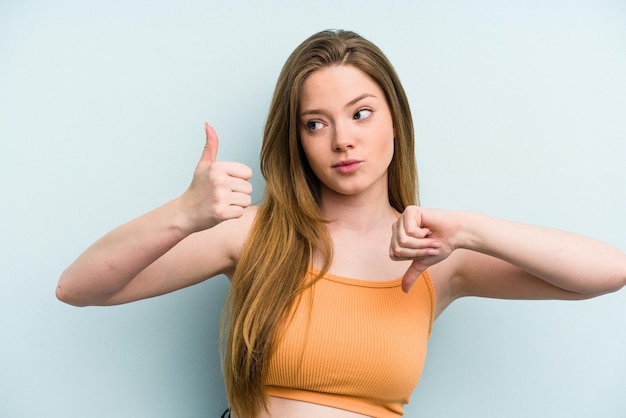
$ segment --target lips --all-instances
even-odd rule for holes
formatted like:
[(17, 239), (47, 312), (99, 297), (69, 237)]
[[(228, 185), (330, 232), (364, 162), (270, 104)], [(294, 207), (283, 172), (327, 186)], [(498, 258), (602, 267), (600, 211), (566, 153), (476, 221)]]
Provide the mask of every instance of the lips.
[(341, 173), (347, 174), (356, 171), (360, 166), (362, 162), (363, 161), (355, 160), (343, 160), (333, 165), (332, 164), (332, 168)]

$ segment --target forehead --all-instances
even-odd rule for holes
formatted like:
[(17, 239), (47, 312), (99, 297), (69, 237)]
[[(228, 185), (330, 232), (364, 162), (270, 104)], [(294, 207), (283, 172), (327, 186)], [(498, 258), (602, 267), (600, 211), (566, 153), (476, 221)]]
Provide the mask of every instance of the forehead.
[(301, 112), (311, 108), (319, 108), (330, 109), (336, 107), (342, 107), (357, 97), (365, 94), (373, 96), (376, 99), (384, 100), (385, 96), (379, 85), (368, 75), (361, 70), (353, 66), (347, 65), (341, 65), (321, 68), (310, 74), (304, 82), (300, 96), (300, 106)]

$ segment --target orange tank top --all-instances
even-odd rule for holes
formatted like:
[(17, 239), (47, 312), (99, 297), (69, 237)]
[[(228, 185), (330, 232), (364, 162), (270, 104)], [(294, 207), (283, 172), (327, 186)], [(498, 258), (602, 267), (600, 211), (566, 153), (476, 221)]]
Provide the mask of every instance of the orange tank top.
[[(406, 295), (401, 288), (401, 278), (391, 281), (365, 281), (327, 274), (304, 292), (294, 307), (270, 360), (265, 389), (266, 395), (320, 404), (375, 417), (394, 418), (402, 416), (409, 399), (421, 376), (435, 311), (435, 292), (428, 272), (424, 272)], [(310, 270), (309, 280), (319, 272)]]

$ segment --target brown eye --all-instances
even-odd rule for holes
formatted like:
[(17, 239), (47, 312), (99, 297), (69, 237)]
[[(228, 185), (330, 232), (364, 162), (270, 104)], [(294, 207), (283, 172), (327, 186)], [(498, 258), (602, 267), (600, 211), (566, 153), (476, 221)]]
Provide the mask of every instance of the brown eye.
[(364, 119), (370, 116), (372, 112), (371, 110), (367, 109), (361, 109), (354, 114), (353, 119), (357, 120)]
[(311, 131), (315, 131), (321, 129), (322, 125), (322, 123), (318, 121), (308, 121), (306, 125), (308, 130)]

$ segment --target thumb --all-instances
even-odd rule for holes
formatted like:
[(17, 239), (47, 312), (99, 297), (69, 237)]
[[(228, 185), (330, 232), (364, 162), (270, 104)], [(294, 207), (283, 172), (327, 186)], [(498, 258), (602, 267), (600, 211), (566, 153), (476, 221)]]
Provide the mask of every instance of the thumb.
[(206, 143), (202, 154), (199, 162), (210, 163), (215, 162), (217, 154), (218, 146), (218, 137), (214, 129), (206, 121), (205, 123)]
[(408, 292), (424, 269), (420, 267), (419, 260), (414, 260), (405, 273), (402, 279), (402, 289), (405, 293), (409, 293)]

